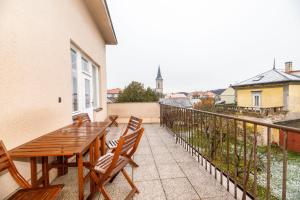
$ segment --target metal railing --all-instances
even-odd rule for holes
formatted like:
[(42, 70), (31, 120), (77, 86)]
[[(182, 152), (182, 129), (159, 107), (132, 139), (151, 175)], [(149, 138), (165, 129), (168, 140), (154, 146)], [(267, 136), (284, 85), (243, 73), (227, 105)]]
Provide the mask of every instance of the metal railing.
[[(233, 116), (191, 109), (177, 107), (160, 104), (160, 110), (161, 126), (165, 126), (175, 134), (176, 138), (176, 142), (184, 146), (193, 156), (197, 157), (198, 162), (203, 166), (229, 191), (234, 194), (235, 199), (238, 197), (244, 199), (248, 198), (255, 199), (298, 199), (294, 195), (300, 195), (299, 185), (287, 181), (288, 171), (288, 162), (290, 154), (287, 149), (288, 132), (300, 133), (300, 129), (293, 128), (280, 125), (251, 120), (243, 119)], [(300, 162), (298, 167), (291, 168), (296, 171), (294, 176), (299, 176), (300, 172)], [(300, 160), (300, 155), (296, 154), (296, 158)], [(280, 130), (283, 137), (278, 136)], [(283, 138), (283, 141), (278, 141)]]

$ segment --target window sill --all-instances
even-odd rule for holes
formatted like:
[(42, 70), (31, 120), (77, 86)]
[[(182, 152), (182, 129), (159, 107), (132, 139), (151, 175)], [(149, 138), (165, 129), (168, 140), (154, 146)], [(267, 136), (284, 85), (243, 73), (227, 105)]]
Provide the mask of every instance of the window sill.
[(103, 110), (103, 108), (99, 107), (98, 108), (94, 108), (94, 112), (99, 112)]

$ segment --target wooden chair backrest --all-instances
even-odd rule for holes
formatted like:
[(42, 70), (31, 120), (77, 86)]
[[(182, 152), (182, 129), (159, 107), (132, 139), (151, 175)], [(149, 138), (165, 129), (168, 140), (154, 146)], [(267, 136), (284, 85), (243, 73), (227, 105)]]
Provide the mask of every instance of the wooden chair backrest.
[(18, 184), (20, 187), (25, 188), (31, 188), (31, 186), (21, 175), (17, 170), (11, 158), (2, 141), (1, 139), (0, 141), (0, 172), (5, 171), (3, 170), (8, 170), (11, 175)]
[(123, 134), (124, 135), (126, 135), (130, 129), (130, 131), (135, 131), (139, 129), (141, 127), (142, 123), (143, 120), (139, 118), (132, 116), (131, 116), (128, 123), (126, 128)]
[(73, 120), (74, 124), (78, 126), (79, 127), (83, 125), (91, 122), (89, 115), (86, 113), (80, 113), (82, 114), (75, 115), (73, 116)]
[(129, 153), (127, 153), (130, 149), (130, 153), (131, 155), (131, 152), (135, 152), (137, 148), (141, 138), (144, 131), (144, 128), (139, 128), (139, 129), (135, 131), (124, 136), (121, 136), (117, 147), (115, 151), (114, 152), (114, 156), (111, 164), (109, 168), (107, 169), (106, 174), (108, 177), (112, 171), (116, 166), (120, 155), (127, 154), (129, 154)]

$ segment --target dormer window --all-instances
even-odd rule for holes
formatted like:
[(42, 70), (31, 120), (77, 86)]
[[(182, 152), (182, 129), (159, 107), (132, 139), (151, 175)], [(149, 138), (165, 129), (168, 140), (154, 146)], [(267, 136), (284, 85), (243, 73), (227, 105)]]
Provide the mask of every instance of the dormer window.
[(252, 80), (254, 81), (258, 81), (261, 80), (264, 76), (261, 75), (256, 77)]

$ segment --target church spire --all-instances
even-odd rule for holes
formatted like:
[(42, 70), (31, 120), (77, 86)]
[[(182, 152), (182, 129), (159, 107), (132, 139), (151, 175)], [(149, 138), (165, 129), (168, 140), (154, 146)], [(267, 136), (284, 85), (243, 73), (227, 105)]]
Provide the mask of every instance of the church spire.
[(160, 66), (158, 66), (158, 70), (156, 78), (156, 89), (155, 89), (157, 93), (161, 94), (162, 96), (163, 92), (163, 79), (161, 75)]
[(158, 70), (156, 80), (162, 80), (161, 71), (160, 72), (160, 67), (159, 65)]

